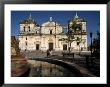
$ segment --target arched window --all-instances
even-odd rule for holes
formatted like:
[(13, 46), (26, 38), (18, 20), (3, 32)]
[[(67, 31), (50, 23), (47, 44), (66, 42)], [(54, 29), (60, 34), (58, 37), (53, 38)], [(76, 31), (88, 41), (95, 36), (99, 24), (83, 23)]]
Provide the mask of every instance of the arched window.
[(52, 30), (50, 30), (50, 34), (52, 34)]
[(25, 25), (24, 27), (24, 33), (25, 31)]
[(27, 41), (27, 36), (26, 39)]
[(79, 45), (79, 42), (77, 42), (77, 45)]
[(79, 37), (77, 37), (78, 42), (79, 41)]
[(28, 26), (29, 32), (30, 30), (30, 26)]
[(25, 42), (25, 43), (27, 47), (27, 42)]

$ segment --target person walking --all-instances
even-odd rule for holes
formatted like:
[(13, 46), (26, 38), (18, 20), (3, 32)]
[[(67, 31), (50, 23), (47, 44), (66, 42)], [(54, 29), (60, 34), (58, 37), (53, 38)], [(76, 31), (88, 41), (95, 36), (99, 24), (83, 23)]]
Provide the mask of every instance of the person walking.
[(52, 56), (52, 50), (50, 50), (50, 56)]
[(50, 55), (50, 52), (48, 48), (47, 50), (47, 57), (51, 56)]

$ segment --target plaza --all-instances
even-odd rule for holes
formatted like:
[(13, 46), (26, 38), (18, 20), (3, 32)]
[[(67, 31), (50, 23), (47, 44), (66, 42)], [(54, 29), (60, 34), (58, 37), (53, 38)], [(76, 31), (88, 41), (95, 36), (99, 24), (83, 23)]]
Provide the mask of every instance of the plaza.
[[(20, 20), (19, 23), (19, 31), (17, 40), (14, 36), (13, 37), (15, 40), (13, 40), (14, 42), (11, 47), (12, 55), (13, 55), (12, 58), (12, 68), (14, 68), (14, 70), (15, 72), (17, 68), (14, 67), (15, 66), (24, 67), (25, 63), (28, 65), (29, 65), (30, 71), (29, 70), (30, 73), (25, 75), (32, 77), (35, 76), (39, 77), (52, 76), (80, 76), (84, 77), (85, 76), (89, 77), (100, 76), (100, 66), (99, 49), (97, 50), (96, 48), (100, 46), (98, 46), (97, 42), (99, 42), (100, 35), (98, 32), (98, 36), (95, 40), (92, 48), (92, 44), (89, 46), (87, 46), (88, 43), (87, 38), (89, 37), (87, 33), (87, 26), (86, 24), (87, 22), (85, 18), (82, 18), (78, 16), (77, 11), (76, 14), (68, 21), (67, 19), (65, 25), (60, 24), (59, 22), (54, 19), (54, 17), (49, 16), (47, 20), (39, 24), (33, 17), (31, 13), (30, 14), (27, 19)], [(52, 53), (48, 56), (47, 57), (47, 53), (48, 49)], [(90, 33), (91, 43), (92, 41), (92, 34), (94, 34), (90, 32)], [(23, 65), (19, 63), (22, 62), (22, 64), (25, 59), (25, 61)], [(95, 50), (96, 53), (92, 52)], [(95, 46), (94, 44), (95, 42)]]

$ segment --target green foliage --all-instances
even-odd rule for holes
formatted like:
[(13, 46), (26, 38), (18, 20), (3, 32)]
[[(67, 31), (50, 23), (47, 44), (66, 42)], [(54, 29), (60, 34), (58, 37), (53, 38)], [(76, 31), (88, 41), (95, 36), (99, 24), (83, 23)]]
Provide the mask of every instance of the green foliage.
[[(92, 46), (93, 56), (99, 58), (100, 58), (100, 34), (101, 33), (97, 32), (97, 37), (93, 38)], [(88, 48), (90, 51), (91, 45), (91, 43)]]
[(69, 49), (68, 49), (70, 53), (71, 43), (74, 41), (76, 41), (80, 43), (82, 40), (82, 38), (77, 38), (77, 40), (74, 36), (74, 35), (77, 31), (78, 34), (80, 30), (81, 32), (82, 28), (82, 24), (80, 22), (78, 25), (76, 20), (73, 20), (71, 24), (69, 22), (68, 25), (68, 32), (66, 34), (67, 38), (58, 39), (60, 40), (58, 41), (63, 41), (68, 42), (69, 46)]
[(70, 25), (70, 29), (73, 30), (75, 31), (73, 32), (80, 31), (81, 31), (82, 27), (82, 24), (81, 23), (77, 24), (76, 20), (72, 21), (72, 24)]

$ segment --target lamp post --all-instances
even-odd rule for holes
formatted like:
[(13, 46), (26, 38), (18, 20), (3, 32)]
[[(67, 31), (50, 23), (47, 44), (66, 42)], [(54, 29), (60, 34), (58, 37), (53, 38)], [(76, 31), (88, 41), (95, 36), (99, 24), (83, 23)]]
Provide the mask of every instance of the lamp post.
[(91, 50), (90, 48), (91, 52), (91, 65), (93, 63), (92, 56), (92, 37), (93, 33), (91, 32), (90, 32), (91, 44)]

